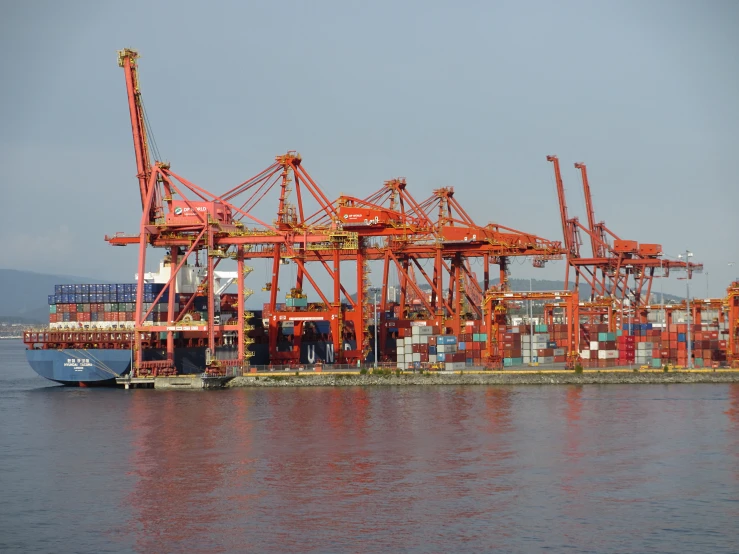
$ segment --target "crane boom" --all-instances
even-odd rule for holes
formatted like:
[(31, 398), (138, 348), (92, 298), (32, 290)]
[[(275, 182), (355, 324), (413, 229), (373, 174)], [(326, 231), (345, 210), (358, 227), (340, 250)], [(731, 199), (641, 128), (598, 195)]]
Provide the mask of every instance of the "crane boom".
[(141, 96), (138, 83), (137, 64), (138, 52), (131, 49), (118, 50), (118, 65), (124, 69), (135, 153), (142, 208), (145, 206), (148, 190), (147, 191), (149, 177), (151, 173), (151, 167)]
[(560, 169), (558, 157), (554, 155), (548, 155), (547, 160), (553, 163), (560, 209), (561, 220), (564, 240), (567, 251), (573, 255), (577, 255), (577, 249), (575, 245), (576, 240), (573, 234), (568, 216), (564, 187)]
[(584, 163), (579, 162), (574, 164), (575, 168), (580, 170), (581, 174), (589, 229), (591, 242), (592, 252), (593, 257), (599, 258), (605, 256), (603, 245), (599, 243), (596, 237), (600, 238), (603, 243), (605, 243), (605, 237), (601, 226), (595, 223), (594, 209), (592, 201), (592, 197), (587, 174), (587, 169)]

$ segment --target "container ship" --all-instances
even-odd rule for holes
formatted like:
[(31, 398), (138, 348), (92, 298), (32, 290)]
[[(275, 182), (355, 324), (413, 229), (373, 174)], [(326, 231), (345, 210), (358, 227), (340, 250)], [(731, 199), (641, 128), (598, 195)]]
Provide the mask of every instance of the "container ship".
[[(27, 361), (41, 377), (69, 386), (99, 386), (114, 385), (117, 379), (131, 372), (135, 347), (135, 314), (138, 283), (134, 283), (66, 284), (55, 285), (54, 294), (48, 295), (49, 325), (42, 329), (29, 329), (24, 334)], [(173, 319), (176, 323), (173, 366), (177, 374), (201, 373), (211, 358), (235, 364), (238, 353), (236, 331), (223, 331), (218, 334), (214, 353), (204, 345), (203, 325), (208, 319), (208, 299), (198, 284), (202, 281), (204, 269), (193, 266), (186, 266), (178, 271), (173, 304)], [(147, 332), (145, 328), (164, 325), (168, 320), (169, 296), (164, 286), (171, 274), (171, 258), (165, 258), (157, 272), (145, 274), (143, 285), (143, 312), (149, 312), (142, 324), (142, 360), (167, 365), (167, 332)], [(289, 321), (280, 326), (275, 343), (278, 352), (298, 351), (297, 363), (306, 364), (335, 361), (328, 322), (314, 321), (302, 326), (300, 341), (293, 336), (294, 327)], [(264, 313), (269, 314), (269, 304), (267, 310), (248, 311), (247, 358), (251, 366), (266, 366), (270, 364), (269, 343)], [(225, 330), (237, 317), (237, 294), (225, 292), (235, 279), (234, 272), (215, 272), (214, 324)], [(356, 348), (356, 343), (347, 337), (342, 344), (346, 350)], [(277, 304), (278, 309), (286, 310), (286, 304)]]

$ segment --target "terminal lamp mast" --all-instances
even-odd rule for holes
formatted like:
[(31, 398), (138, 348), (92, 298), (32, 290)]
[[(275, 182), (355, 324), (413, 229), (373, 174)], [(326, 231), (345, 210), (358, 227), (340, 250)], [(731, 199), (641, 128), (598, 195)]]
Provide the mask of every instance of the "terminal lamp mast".
[[(687, 325), (687, 348), (688, 368), (693, 369), (692, 349), (691, 324), (690, 299), (690, 279), (686, 278), (686, 303)], [(693, 257), (693, 253), (687, 250), (686, 250), (684, 254), (679, 254), (678, 258), (685, 260), (687, 266), (689, 259)]]

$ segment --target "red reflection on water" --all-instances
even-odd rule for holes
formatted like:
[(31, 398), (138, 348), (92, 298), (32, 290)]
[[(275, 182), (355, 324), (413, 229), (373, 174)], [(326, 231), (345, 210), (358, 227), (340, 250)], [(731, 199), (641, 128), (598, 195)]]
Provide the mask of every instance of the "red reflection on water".
[[(153, 393), (149, 391), (133, 391), (128, 418), (129, 426), (136, 436), (130, 458), (130, 472), (138, 477), (138, 483), (125, 500), (132, 513), (132, 519), (125, 530), (135, 535), (135, 549), (142, 552), (161, 552), (186, 549), (198, 540), (209, 534), (222, 517), (219, 508), (219, 501), (213, 493), (222, 485), (224, 470), (218, 450), (218, 437), (227, 415), (219, 403), (207, 400), (199, 393)], [(220, 548), (210, 548), (213, 552), (224, 551)]]
[(736, 426), (736, 430), (739, 430), (739, 384), (735, 383), (729, 385), (729, 408), (724, 412), (729, 418), (732, 423)]
[(583, 458), (584, 453), (581, 449), (582, 432), (580, 421), (583, 404), (582, 399), (583, 387), (575, 385), (568, 387), (565, 397), (565, 408), (564, 413), (566, 425), (563, 454), (565, 459), (567, 471), (562, 480), (562, 488), (567, 494), (574, 495), (581, 494), (574, 483), (581, 477), (582, 469), (578, 461)]

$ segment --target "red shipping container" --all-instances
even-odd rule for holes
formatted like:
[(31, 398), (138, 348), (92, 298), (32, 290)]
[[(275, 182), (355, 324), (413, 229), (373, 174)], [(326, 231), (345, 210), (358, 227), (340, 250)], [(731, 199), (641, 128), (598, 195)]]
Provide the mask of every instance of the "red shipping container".
[(68, 304), (69, 308), (69, 313), (76, 313), (77, 311), (77, 305), (75, 304)]
[(55, 313), (51, 314), (49, 314), (49, 322), (52, 323), (56, 323), (57, 321), (57, 314)]

